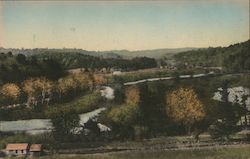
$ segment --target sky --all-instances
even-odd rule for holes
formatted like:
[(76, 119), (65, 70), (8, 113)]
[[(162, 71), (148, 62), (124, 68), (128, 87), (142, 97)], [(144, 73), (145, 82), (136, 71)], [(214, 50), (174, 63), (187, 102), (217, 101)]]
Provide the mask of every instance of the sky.
[(163, 48), (203, 47), (227, 46), (236, 43), (245, 41), (249, 39), (249, 0), (166, 0), (164, 1), (67, 1), (0, 1), (0, 47), (9, 48), (78, 48), (97, 51), (108, 50), (119, 50), (123, 49), (132, 50), (139, 50)]

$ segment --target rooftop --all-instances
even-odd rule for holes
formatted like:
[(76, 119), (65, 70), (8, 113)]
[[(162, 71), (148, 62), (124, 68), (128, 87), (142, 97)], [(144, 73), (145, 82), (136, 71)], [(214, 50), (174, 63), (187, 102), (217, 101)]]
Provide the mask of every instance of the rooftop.
[(7, 144), (6, 149), (7, 150), (27, 150), (28, 148), (28, 143), (16, 143), (14, 144)]
[(42, 144), (32, 144), (30, 147), (30, 151), (35, 152), (40, 152), (42, 149)]

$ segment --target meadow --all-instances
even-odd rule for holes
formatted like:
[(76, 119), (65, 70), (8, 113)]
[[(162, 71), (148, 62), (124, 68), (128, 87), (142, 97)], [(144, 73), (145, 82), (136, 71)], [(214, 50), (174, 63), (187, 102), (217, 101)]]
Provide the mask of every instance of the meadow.
[(130, 151), (111, 153), (101, 154), (79, 155), (56, 155), (52, 156), (42, 157), (42, 159), (96, 159), (167, 159), (200, 159), (250, 159), (250, 147), (249, 145), (247, 146), (242, 146), (218, 148), (193, 149), (177, 150), (152, 150), (134, 151)]

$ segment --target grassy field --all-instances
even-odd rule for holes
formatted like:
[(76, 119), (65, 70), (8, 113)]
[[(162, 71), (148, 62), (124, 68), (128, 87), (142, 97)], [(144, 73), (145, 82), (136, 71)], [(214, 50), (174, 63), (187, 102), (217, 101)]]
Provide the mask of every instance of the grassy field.
[(123, 72), (121, 73), (123, 74), (114, 76), (110, 74), (108, 75), (107, 76), (109, 82), (123, 82), (121, 83), (129, 82), (146, 79), (151, 78), (156, 78), (173, 76), (174, 77), (177, 75), (188, 75), (195, 74), (206, 73), (206, 70), (204, 69), (193, 69), (177, 70), (173, 70), (154, 68), (156, 69), (146, 69), (134, 71), (127, 72)]
[(75, 112), (79, 114), (81, 113), (85, 113), (93, 110), (98, 108), (99, 106), (99, 102), (101, 101), (102, 97), (101, 97), (99, 92), (92, 92), (94, 93), (90, 93), (83, 96), (81, 96), (71, 101), (66, 103), (56, 104), (47, 108), (45, 111), (46, 116), (50, 116), (51, 115), (60, 113), (62, 111), (68, 111)]
[(197, 150), (199, 149), (192, 150), (194, 149), (184, 150), (165, 150), (167, 151), (161, 150), (133, 151), (120, 152), (114, 153), (101, 154), (83, 155), (58, 155), (47, 157), (42, 157), (42, 159), (250, 159), (250, 147), (249, 145), (247, 146), (241, 146), (226, 148), (209, 148), (203, 149)]

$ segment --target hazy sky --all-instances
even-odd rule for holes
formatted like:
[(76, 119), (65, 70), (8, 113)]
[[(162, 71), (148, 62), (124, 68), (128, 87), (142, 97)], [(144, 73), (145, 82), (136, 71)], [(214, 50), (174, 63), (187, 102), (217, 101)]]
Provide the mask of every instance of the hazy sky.
[(88, 50), (104, 50), (123, 49), (134, 50), (164, 48), (193, 47), (224, 46), (243, 41), (249, 39), (249, 0), (170, 0), (164, 1), (138, 1), (134, 2), (130, 1), (98, 1), (92, 2), (88, 1), (82, 2), (78, 1), (74, 2), (44, 1), (37, 2), (33, 1), (20, 2), (14, 1), (4, 1), (0, 2), (0, 46), (7, 48), (64, 48), (82, 48)]

